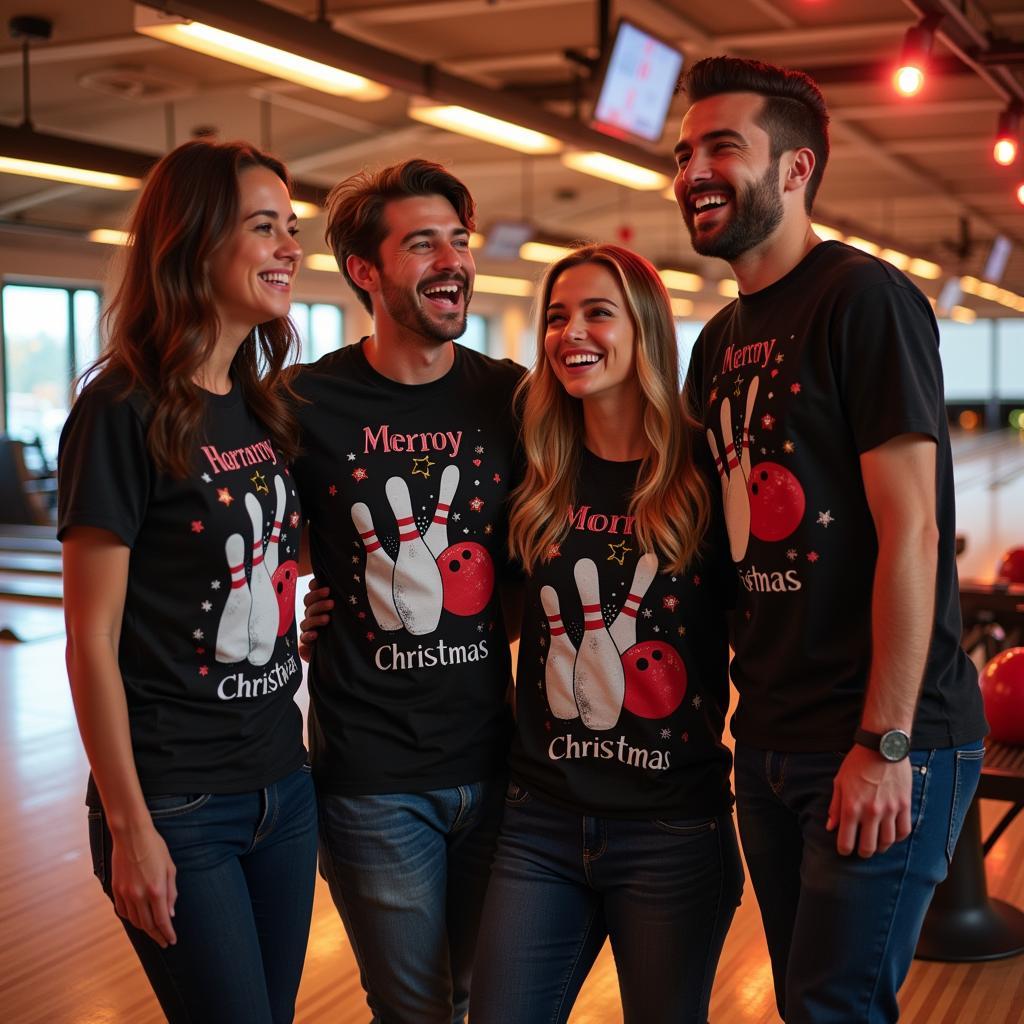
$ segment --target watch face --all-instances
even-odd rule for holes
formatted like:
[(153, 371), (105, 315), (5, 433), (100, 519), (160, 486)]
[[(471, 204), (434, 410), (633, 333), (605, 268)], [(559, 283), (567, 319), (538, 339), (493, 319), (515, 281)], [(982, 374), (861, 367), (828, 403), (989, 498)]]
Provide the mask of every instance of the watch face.
[(909, 752), (909, 737), (900, 730), (892, 730), (882, 735), (879, 746), (879, 751), (884, 758), (894, 762), (899, 761), (906, 757)]

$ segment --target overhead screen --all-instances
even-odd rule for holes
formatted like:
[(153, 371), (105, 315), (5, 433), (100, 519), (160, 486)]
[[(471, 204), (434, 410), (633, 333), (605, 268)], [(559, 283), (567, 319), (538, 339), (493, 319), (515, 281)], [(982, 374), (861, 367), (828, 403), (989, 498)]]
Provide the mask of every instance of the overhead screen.
[(649, 142), (659, 142), (662, 136), (666, 117), (684, 62), (684, 55), (677, 49), (631, 22), (624, 19), (619, 22), (610, 56), (605, 66), (592, 118), (593, 127), (608, 134), (620, 137), (633, 137)]

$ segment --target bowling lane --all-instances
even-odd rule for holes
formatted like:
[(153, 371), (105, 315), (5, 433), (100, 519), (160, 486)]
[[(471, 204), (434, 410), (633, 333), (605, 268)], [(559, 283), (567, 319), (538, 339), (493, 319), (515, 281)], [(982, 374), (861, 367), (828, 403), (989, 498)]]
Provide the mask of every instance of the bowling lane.
[(953, 439), (954, 474), (957, 508), (957, 531), (966, 537), (966, 549), (957, 561), (961, 578), (990, 582), (994, 577), (999, 556), (1009, 547), (1024, 546), (1024, 434), (1007, 430), (983, 435), (955, 435)]

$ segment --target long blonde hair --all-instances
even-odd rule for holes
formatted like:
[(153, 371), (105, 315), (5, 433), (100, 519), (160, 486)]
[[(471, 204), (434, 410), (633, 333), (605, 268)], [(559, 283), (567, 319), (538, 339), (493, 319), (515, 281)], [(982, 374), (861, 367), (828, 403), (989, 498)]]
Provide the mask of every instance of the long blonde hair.
[(528, 572), (549, 558), (550, 549), (567, 535), (584, 445), (582, 403), (565, 392), (545, 354), (545, 314), (555, 282), (566, 269), (589, 262), (607, 267), (620, 283), (634, 328), (637, 375), (643, 402), (643, 429), (648, 442), (628, 511), (635, 519), (634, 531), (643, 550), (657, 553), (665, 571), (682, 572), (695, 557), (710, 519), (710, 500), (705, 480), (693, 463), (691, 439), (697, 425), (684, 396), (680, 394), (677, 350), (669, 297), (655, 268), (643, 257), (615, 244), (596, 244), (580, 247), (553, 264), (545, 274), (540, 293), (536, 363), (517, 388), (517, 403), (522, 409), (522, 446), (526, 464), (524, 479), (511, 495), (509, 549)]

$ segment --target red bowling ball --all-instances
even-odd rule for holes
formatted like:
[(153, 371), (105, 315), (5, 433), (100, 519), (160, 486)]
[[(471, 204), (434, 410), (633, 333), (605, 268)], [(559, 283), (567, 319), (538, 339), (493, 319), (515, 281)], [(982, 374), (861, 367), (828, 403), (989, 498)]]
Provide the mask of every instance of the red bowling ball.
[(279, 622), (277, 636), (283, 636), (291, 626), (295, 615), (295, 597), (298, 574), (298, 566), (296, 560), (289, 560), (279, 564), (272, 577), (274, 587), (279, 607)]
[(625, 675), (624, 708), (641, 718), (655, 719), (665, 718), (677, 709), (685, 696), (687, 685), (687, 673), (685, 665), (675, 648), (661, 641), (649, 641), (636, 644), (626, 650), (621, 658)]
[(487, 606), (494, 589), (495, 572), (493, 562), (486, 548), (476, 542), (464, 542), (451, 545), (436, 559), (443, 581), (443, 608), (456, 615), (467, 616), (478, 614)]
[(998, 581), (1013, 584), (1024, 584), (1024, 547), (1017, 547), (1008, 550), (1003, 556), (998, 567), (997, 573)]
[(769, 461), (760, 463), (752, 468), (748, 482), (751, 513), (750, 532), (760, 540), (772, 542), (783, 540), (794, 532), (803, 517), (806, 503), (803, 489), (795, 475), (785, 467)]
[(1024, 647), (1016, 647), (1001, 652), (985, 666), (980, 679), (986, 716), (991, 728), (991, 738), (998, 742), (1024, 746)]

